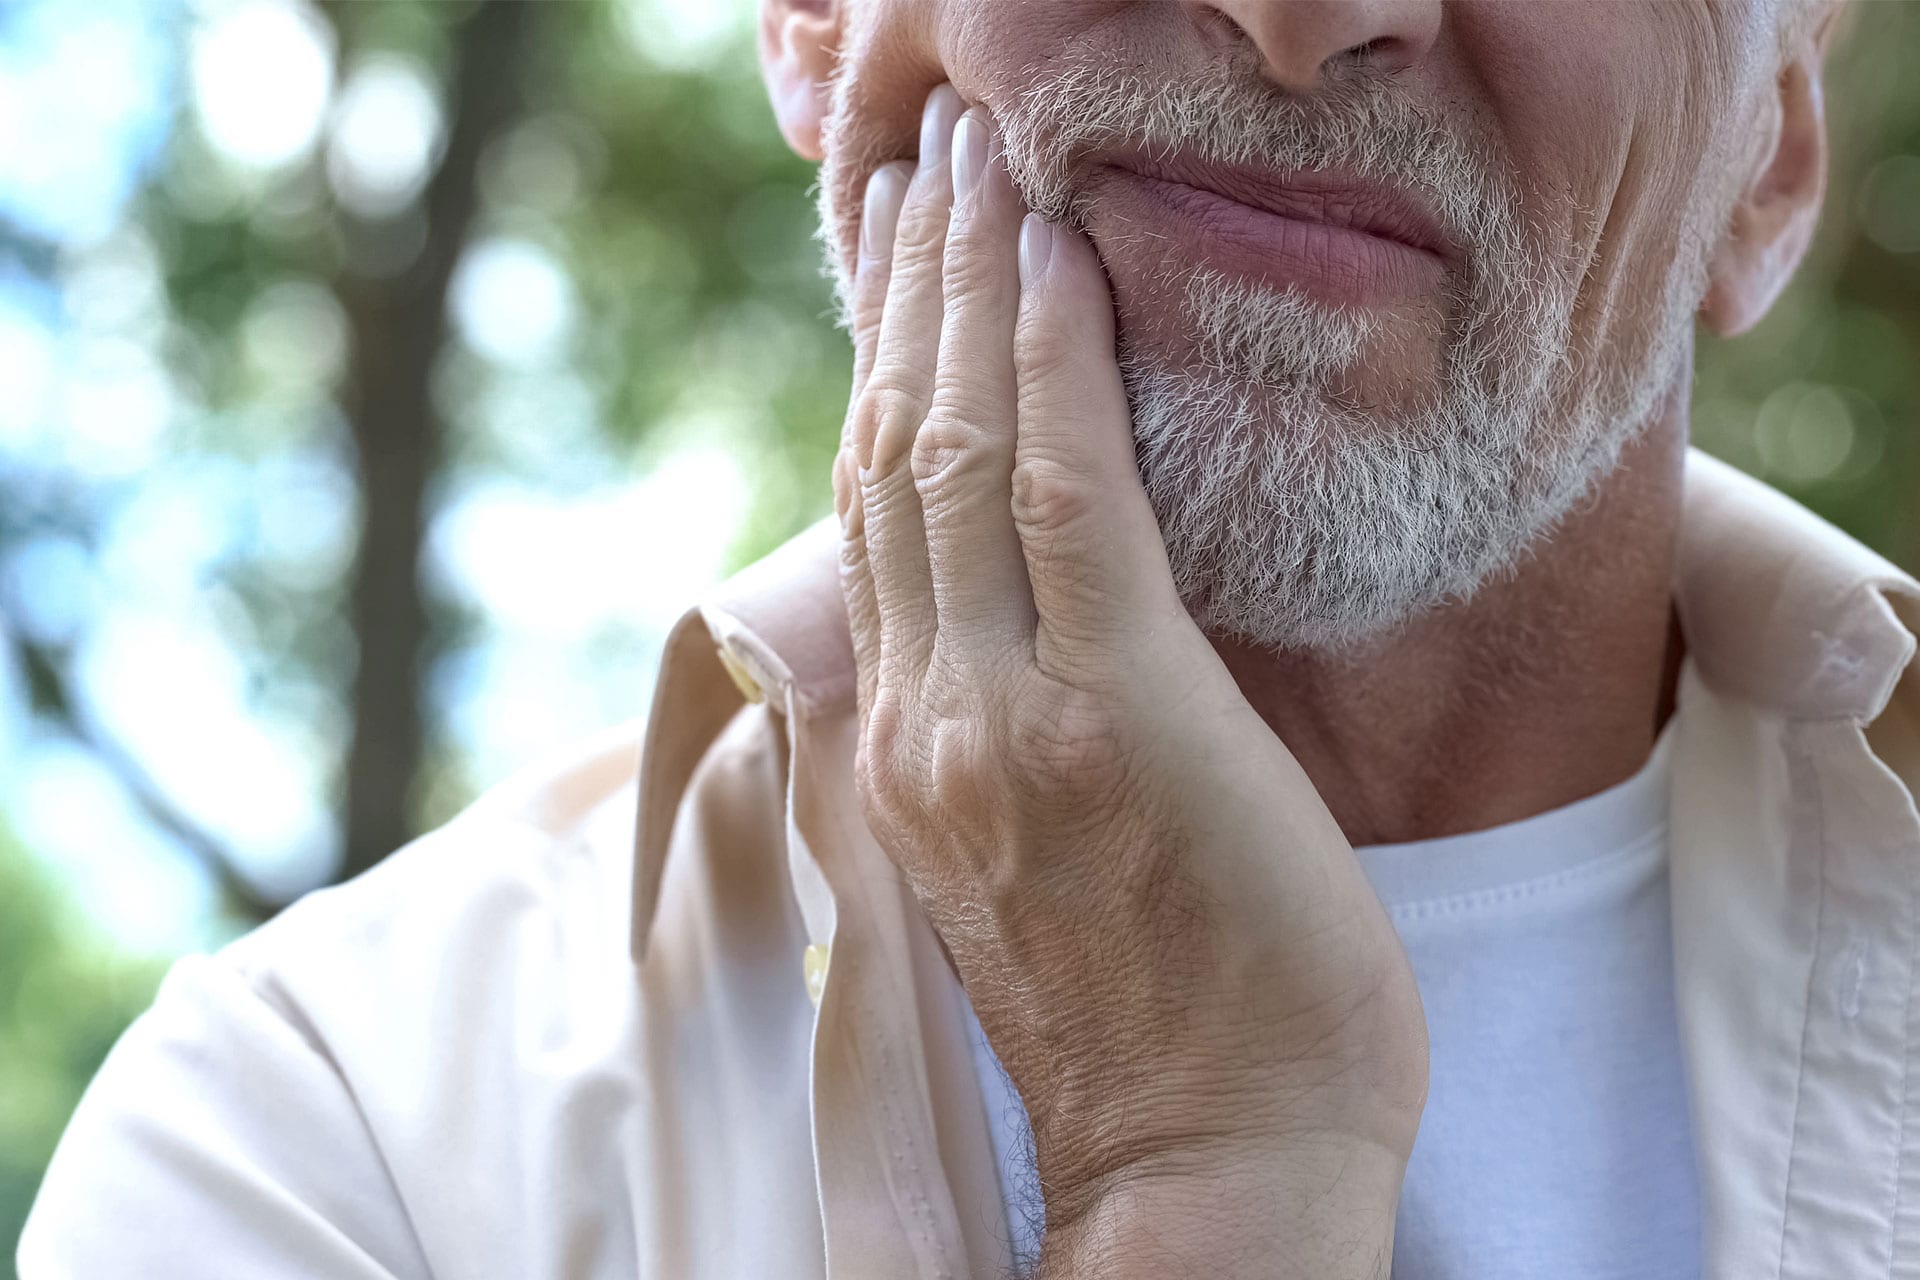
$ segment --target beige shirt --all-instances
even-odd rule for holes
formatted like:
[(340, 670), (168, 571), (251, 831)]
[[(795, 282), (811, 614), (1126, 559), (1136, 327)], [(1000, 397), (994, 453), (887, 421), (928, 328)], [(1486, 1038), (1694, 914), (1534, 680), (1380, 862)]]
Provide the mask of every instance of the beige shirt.
[[(837, 531), (827, 522), (746, 571), (683, 618), (670, 638), (645, 733), (625, 727), (561, 763), (497, 788), (454, 822), (347, 885), (316, 894), (215, 956), (182, 960), (94, 1081), (56, 1156), (19, 1248), (24, 1280), (348, 1277), (932, 1278), (1003, 1274), (1008, 1238), (983, 1106), (969, 1061), (963, 998), (913, 900), (861, 822), (852, 788), (853, 668), (836, 577)], [(1675, 592), (1689, 649), (1673, 724), (1671, 858), (1675, 980), (1711, 1280), (1920, 1279), (1920, 970), (1920, 674), (1913, 669), (1920, 585), (1773, 491), (1695, 453)]]

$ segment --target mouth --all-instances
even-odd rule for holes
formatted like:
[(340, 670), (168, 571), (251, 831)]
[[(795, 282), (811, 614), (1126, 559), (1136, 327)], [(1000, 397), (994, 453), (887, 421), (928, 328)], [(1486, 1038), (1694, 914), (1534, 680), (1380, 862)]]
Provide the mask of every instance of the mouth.
[(1277, 286), (1292, 286), (1331, 304), (1365, 306), (1428, 298), (1444, 285), (1456, 253), (1430, 210), (1410, 193), (1333, 170), (1282, 171), (1213, 163), (1178, 155), (1132, 155), (1108, 158), (1099, 203), (1122, 224), (1120, 234), (1148, 235), (1176, 257), (1189, 257), (1195, 265)]

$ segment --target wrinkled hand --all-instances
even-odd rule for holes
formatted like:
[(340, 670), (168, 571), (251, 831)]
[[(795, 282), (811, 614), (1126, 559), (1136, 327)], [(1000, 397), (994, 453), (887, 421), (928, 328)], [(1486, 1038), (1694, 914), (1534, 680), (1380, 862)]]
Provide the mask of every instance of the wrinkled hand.
[(1275, 1213), (1290, 1196), (1340, 1218), (1355, 1240), (1318, 1239), (1325, 1225), (1267, 1228), (1259, 1240), (1299, 1251), (1300, 1274), (1348, 1274), (1317, 1258), (1386, 1235), (1426, 1092), (1426, 1028), (1405, 954), (1335, 822), (1290, 753), (1254, 711), (1178, 599), (1135, 463), (1106, 278), (1088, 240), (1027, 213), (1001, 162), (989, 119), (943, 85), (929, 102), (918, 168), (889, 164), (870, 179), (856, 286), (854, 390), (834, 485), (845, 530), (842, 575), (859, 669), (859, 781), (866, 817), (944, 940), (990, 1040), (1028, 1106), (1047, 1204), (1048, 1247), (1083, 1223), (1120, 1251), (1136, 1235), (1172, 1251), (1166, 1230), (1133, 1219), (1157, 1206), (1202, 1226)]

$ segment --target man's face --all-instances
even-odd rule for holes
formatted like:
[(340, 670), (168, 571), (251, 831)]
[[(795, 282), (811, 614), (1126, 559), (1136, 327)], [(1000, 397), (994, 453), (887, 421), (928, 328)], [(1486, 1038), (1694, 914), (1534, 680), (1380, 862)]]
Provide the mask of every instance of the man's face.
[(1271, 646), (1343, 646), (1473, 590), (1556, 522), (1604, 474), (1684, 372), (1706, 261), (1750, 160), (1743, 128), (1772, 67), (1774, 14), (1766, 0), (1607, 0), (1585, 4), (1476, 0), (1349, 4), (1333, 45), (1301, 0), (1183, 3), (1167, 0), (847, 0), (839, 77), (825, 131), (822, 212), (836, 272), (851, 260), (864, 180), (877, 164), (915, 152), (918, 103), (943, 78), (995, 116), (1016, 181), (1032, 206), (1089, 232), (1111, 279), (1140, 465), (1183, 597), (1210, 630)]

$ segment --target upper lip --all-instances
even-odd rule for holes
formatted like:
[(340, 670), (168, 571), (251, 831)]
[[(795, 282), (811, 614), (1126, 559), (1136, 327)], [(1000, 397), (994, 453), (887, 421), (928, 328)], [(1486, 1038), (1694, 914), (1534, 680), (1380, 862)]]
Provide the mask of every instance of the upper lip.
[(1356, 230), (1444, 257), (1451, 257), (1453, 247), (1430, 208), (1408, 191), (1336, 170), (1281, 171), (1254, 166), (1216, 163), (1191, 155), (1176, 153), (1164, 155), (1137, 154), (1109, 158), (1109, 165), (1145, 178), (1193, 187), (1279, 216)]

